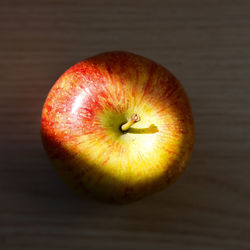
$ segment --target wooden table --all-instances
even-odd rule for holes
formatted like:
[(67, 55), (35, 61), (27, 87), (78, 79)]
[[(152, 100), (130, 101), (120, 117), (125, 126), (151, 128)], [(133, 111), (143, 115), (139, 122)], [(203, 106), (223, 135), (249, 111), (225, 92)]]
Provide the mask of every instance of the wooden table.
[[(49, 250), (60, 249), (114, 249), (173, 250), (182, 249), (199, 250), (216, 249), (220, 250), (243, 249), (250, 249), (250, 48), (250, 1), (246, 0), (184, 0), (124, 1), (106, 0), (102, 1), (30, 0), (1, 0), (0, 5), (0, 108), (1, 112), (0, 119), (0, 249), (8, 250), (33, 249)], [(49, 89), (58, 77), (71, 65), (89, 56), (109, 50), (126, 50), (143, 55), (162, 64), (175, 74), (183, 84), (190, 98), (195, 118), (196, 130), (196, 143), (192, 159), (186, 171), (176, 183), (164, 191), (133, 204), (124, 206), (111, 206), (83, 199), (74, 194), (59, 178), (49, 162), (41, 145), (39, 130), (41, 109)]]

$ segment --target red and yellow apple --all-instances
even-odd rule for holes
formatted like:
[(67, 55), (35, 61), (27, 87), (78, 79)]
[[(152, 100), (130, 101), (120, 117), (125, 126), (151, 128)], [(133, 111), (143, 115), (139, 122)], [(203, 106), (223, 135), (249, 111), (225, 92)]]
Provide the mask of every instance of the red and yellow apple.
[(191, 108), (186, 93), (176, 78), (170, 72), (160, 65), (143, 57), (127, 52), (109, 52), (94, 56), (76, 64), (67, 70), (56, 82), (50, 91), (43, 108), (41, 123), (41, 133), (44, 146), (53, 164), (65, 181), (80, 193), (106, 201), (120, 203), (125, 203), (136, 200), (162, 189), (175, 180), (183, 171), (192, 153), (194, 141), (194, 126)]

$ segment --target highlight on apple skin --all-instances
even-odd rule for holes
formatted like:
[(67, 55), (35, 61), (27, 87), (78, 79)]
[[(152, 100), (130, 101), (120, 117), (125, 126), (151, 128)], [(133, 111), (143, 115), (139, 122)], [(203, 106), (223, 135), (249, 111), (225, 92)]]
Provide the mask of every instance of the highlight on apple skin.
[(179, 82), (170, 72), (160, 65), (141, 56), (129, 52), (115, 51), (100, 54), (84, 60), (69, 68), (56, 82), (49, 92), (43, 108), (41, 122), (41, 133), (43, 144), (50, 159), (60, 175), (73, 189), (84, 195), (108, 202), (119, 203), (126, 203), (138, 200), (148, 195), (161, 190), (170, 184), (183, 172), (192, 153), (194, 142), (194, 125), (192, 113), (188, 98), (183, 88)]

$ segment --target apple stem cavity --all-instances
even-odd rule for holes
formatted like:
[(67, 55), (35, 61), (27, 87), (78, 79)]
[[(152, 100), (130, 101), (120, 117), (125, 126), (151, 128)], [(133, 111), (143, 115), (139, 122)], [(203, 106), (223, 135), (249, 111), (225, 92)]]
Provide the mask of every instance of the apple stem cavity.
[(135, 113), (133, 114), (132, 114), (130, 118), (127, 123), (126, 123), (122, 125), (121, 126), (120, 128), (122, 132), (126, 132), (133, 124), (140, 121), (141, 120), (140, 116)]

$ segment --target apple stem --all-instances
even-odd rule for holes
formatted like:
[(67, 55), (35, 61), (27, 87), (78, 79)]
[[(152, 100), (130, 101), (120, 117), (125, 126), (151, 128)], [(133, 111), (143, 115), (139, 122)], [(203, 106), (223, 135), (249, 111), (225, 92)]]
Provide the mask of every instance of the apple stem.
[(127, 123), (126, 123), (121, 126), (121, 130), (124, 132), (128, 130), (133, 124), (141, 120), (140, 116), (134, 113), (135, 114), (132, 114), (130, 118)]

